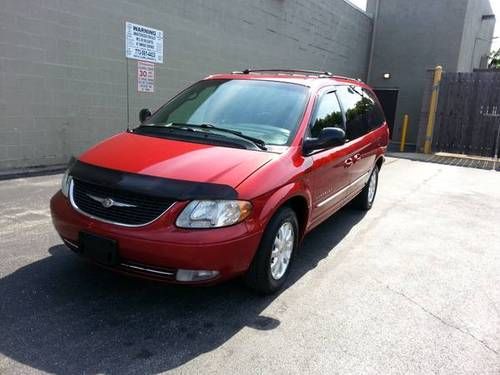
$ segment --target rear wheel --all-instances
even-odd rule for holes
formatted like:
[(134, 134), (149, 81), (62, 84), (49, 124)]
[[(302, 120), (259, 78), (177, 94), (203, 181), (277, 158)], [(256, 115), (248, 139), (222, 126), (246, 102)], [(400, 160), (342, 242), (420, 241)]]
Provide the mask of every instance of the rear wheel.
[(298, 221), (295, 213), (290, 207), (282, 207), (275, 215), (269, 223), (265, 231), (260, 245), (250, 267), (245, 276), (245, 283), (251, 288), (261, 293), (268, 294), (278, 291), (283, 285), (289, 272), (295, 251), (298, 245)]
[(353, 205), (357, 208), (361, 210), (369, 210), (372, 206), (376, 195), (378, 184), (378, 179), (379, 169), (377, 165), (375, 165), (368, 181), (368, 182), (360, 193), (355, 197), (353, 201)]

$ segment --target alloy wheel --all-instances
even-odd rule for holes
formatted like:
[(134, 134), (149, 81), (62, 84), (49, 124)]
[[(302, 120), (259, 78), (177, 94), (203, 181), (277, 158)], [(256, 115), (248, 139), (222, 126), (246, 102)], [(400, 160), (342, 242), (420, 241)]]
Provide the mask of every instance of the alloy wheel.
[(374, 170), (370, 177), (368, 189), (368, 201), (370, 204), (373, 202), (375, 195), (377, 186), (378, 172), (377, 174), (378, 170), (376, 169), (374, 169)]
[(287, 221), (281, 225), (276, 234), (274, 241), (270, 259), (270, 267), (272, 279), (278, 280), (282, 278), (288, 268), (291, 258), (295, 240), (294, 228), (291, 222)]

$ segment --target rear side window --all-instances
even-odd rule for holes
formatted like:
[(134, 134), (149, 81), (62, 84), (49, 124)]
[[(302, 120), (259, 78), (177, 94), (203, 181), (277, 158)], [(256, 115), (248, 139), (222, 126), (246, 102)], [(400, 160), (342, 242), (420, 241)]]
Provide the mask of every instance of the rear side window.
[(385, 116), (379, 104), (377, 99), (373, 93), (369, 90), (362, 88), (364, 95), (367, 99), (367, 117), (368, 124), (370, 129), (374, 129), (382, 125), (385, 121)]
[(344, 129), (342, 113), (337, 97), (335, 92), (329, 92), (321, 97), (314, 119), (311, 125), (311, 137), (318, 137), (322, 129), (328, 127), (338, 127)]
[(359, 87), (349, 86), (339, 86), (337, 92), (344, 109), (346, 117), (346, 136), (348, 140), (352, 140), (361, 137), (382, 124), (385, 121), (383, 115), (376, 101), (370, 92)]

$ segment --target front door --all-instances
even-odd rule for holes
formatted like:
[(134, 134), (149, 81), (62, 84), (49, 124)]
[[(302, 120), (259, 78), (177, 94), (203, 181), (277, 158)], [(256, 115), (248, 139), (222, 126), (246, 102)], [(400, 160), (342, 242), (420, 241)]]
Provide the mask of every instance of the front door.
[[(347, 195), (350, 181), (348, 160), (350, 156), (350, 147), (346, 145), (341, 146), (315, 152), (310, 156), (313, 160), (313, 164), (307, 176), (308, 181), (311, 187), (313, 204), (312, 216), (311, 221), (312, 225), (321, 221), (341, 206)], [(344, 119), (334, 88), (324, 92), (319, 98), (317, 102), (315, 111), (308, 132), (307, 136), (312, 137), (317, 137), (322, 129), (326, 127), (339, 127), (345, 130)]]

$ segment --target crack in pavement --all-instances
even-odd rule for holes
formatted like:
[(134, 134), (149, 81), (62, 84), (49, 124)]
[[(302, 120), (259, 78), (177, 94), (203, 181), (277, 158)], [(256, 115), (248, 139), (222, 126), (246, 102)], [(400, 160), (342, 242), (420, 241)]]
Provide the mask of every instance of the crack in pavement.
[(423, 311), (437, 320), (443, 324), (448, 327), (456, 330), (470, 337), (484, 346), (488, 350), (492, 352), (498, 356), (499, 352), (488, 345), (485, 341), (478, 338), (471, 333), (461, 328), (446, 321), (442, 318), (426, 308), (402, 292), (397, 290), (393, 289), (386, 284), (383, 283), (379, 280), (375, 279), (379, 284), (383, 285), (390, 291), (394, 293), (399, 295), (418, 307)]

